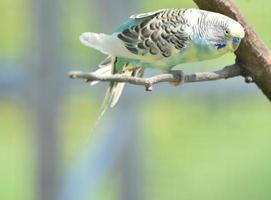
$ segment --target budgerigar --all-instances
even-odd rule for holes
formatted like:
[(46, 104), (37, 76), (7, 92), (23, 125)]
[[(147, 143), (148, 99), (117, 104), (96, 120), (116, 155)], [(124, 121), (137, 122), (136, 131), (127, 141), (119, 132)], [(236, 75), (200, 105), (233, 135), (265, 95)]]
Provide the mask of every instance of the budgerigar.
[[(85, 45), (96, 49), (109, 56), (99, 65), (99, 69), (93, 73), (101, 75), (106, 75), (119, 73), (123, 73), (132, 76), (142, 76), (145, 68), (155, 68), (164, 71), (170, 71), (173, 67), (182, 63), (199, 61), (211, 59), (218, 57), (228, 52), (232, 52), (236, 50), (245, 34), (243, 27), (236, 21), (228, 17), (221, 14), (197, 9), (163, 9), (153, 12), (139, 14), (131, 16), (129, 20), (118, 28), (113, 34), (95, 33), (90, 32), (84, 33), (80, 36), (80, 41)], [(110, 104), (111, 108), (116, 104), (124, 87), (124, 83), (120, 83), (112, 82), (107, 92), (102, 109), (102, 114)]]

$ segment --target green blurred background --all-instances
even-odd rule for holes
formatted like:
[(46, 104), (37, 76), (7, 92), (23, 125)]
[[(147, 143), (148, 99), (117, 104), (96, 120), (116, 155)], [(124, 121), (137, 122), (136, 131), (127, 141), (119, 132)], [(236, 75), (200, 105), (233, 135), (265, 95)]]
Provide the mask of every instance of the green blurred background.
[[(67, 75), (70, 70), (79, 70), (92, 71), (104, 56), (92, 49), (86, 48), (79, 43), (78, 36), (83, 32), (89, 31), (100, 32), (110, 32), (134, 13), (143, 12), (164, 8), (197, 7), (191, 0), (137, 0), (58, 0), (0, 0), (0, 113), (0, 199), (7, 200), (101, 199), (112, 200), (118, 199), (189, 200), (267, 200), (271, 199), (271, 162), (270, 158), (271, 146), (271, 115), (270, 104), (254, 84), (245, 84), (242, 78), (205, 83), (188, 84), (177, 88), (167, 84), (157, 85), (152, 93), (146, 93), (142, 88), (128, 85), (117, 107), (108, 111), (96, 128), (94, 126), (107, 84), (102, 84), (93, 88), (83, 82), (68, 80)], [(268, 46), (271, 47), (271, 12), (271, 2), (266, 0), (236, 0), (234, 1)], [(178, 67), (186, 72), (215, 70), (234, 62), (234, 55), (226, 55), (219, 59), (193, 64), (186, 64)]]

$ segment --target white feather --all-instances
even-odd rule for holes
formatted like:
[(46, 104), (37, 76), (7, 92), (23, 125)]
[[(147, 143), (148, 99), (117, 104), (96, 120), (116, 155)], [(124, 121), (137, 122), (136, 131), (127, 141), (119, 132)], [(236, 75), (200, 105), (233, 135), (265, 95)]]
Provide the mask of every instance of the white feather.
[(132, 55), (132, 53), (127, 50), (124, 45), (122, 41), (114, 35), (109, 35), (102, 33), (97, 33), (88, 32), (81, 34), (80, 39), (81, 43), (89, 47), (94, 48), (100, 51), (105, 54), (109, 55), (125, 57), (131, 57)]
[(110, 105), (111, 108), (115, 106), (117, 103), (121, 95), (125, 85), (125, 83), (118, 83), (116, 87), (115, 89), (114, 87), (114, 93), (112, 95), (112, 101)]
[[(92, 73), (95, 75), (100, 75), (98, 76), (103, 75), (110, 75), (112, 71), (112, 65), (109, 65), (102, 67), (98, 69), (94, 72)], [(101, 81), (92, 81), (90, 84), (93, 86), (94, 85), (95, 85)]]
[[(111, 108), (115, 106), (117, 103), (121, 95), (125, 85), (125, 83), (118, 83), (116, 87), (115, 89), (114, 87), (114, 93), (112, 95), (112, 101), (110, 105)], [(125, 75), (131, 76), (133, 72), (131, 71), (125, 71), (124, 74), (127, 74)]]
[[(99, 68), (94, 72), (92, 73), (95, 75), (101, 76), (106, 75), (104, 76), (108, 75), (111, 75), (112, 73), (112, 69), (114, 60), (115, 59), (111, 57), (113, 56), (110, 56), (108, 57), (99, 64)], [(92, 86), (97, 84), (101, 81), (93, 81), (89, 84)]]

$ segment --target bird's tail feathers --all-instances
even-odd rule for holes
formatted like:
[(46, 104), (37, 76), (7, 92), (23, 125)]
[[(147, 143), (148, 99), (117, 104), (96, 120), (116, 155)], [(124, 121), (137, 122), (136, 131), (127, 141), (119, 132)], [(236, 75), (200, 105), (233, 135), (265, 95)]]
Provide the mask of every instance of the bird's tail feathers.
[[(117, 104), (120, 97), (124, 88), (125, 84), (125, 83), (112, 82), (111, 84), (110, 82), (110, 87), (108, 89), (104, 98), (101, 108), (101, 112), (99, 118), (101, 118), (108, 108), (111, 107), (111, 108), (115, 106)], [(127, 75), (132, 75), (132, 71), (125, 71), (127, 72), (123, 72)]]
[[(111, 82), (109, 88), (108, 88), (102, 104), (100, 114), (98, 118), (98, 122), (99, 121), (109, 107), (114, 107), (117, 103), (121, 95), (125, 85), (125, 83), (113, 82)], [(108, 75), (112, 74), (114, 70), (114, 66), (115, 58), (111, 56), (110, 56), (104, 60), (99, 66), (99, 69), (94, 72), (93, 73), (97, 75)], [(127, 75), (132, 76), (133, 72), (132, 70), (126, 70), (124, 69), (122, 73), (123, 73)], [(93, 85), (99, 83), (99, 81), (94, 81), (90, 84)]]

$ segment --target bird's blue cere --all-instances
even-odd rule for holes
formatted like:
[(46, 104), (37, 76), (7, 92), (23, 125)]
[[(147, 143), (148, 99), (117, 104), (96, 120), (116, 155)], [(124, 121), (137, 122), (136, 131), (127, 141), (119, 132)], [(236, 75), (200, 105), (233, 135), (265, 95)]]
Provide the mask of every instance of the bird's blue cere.
[(233, 39), (233, 43), (237, 43), (237, 44), (241, 42), (241, 38), (235, 37)]

